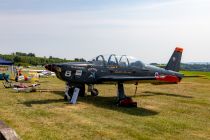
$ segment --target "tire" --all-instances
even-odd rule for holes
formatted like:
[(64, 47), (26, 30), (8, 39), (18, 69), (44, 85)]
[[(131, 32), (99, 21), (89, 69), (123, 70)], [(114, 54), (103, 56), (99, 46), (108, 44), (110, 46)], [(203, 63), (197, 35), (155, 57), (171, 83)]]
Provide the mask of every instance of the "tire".
[(97, 89), (93, 89), (91, 92), (91, 96), (98, 96), (99, 93)]
[(64, 101), (68, 101), (68, 99), (66, 95), (64, 95)]

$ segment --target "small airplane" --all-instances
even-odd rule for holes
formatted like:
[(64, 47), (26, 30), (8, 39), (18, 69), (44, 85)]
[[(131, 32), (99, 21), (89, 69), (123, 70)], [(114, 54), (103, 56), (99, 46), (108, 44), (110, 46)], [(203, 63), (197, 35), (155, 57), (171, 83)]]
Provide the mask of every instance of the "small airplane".
[(34, 70), (26, 69), (22, 69), (22, 71), (30, 73), (28, 74), (31, 75), (37, 75), (39, 77), (49, 77), (50, 76), (55, 77), (56, 76), (55, 73), (47, 70)]
[(38, 76), (39, 77), (49, 77), (50, 76), (55, 77), (56, 76), (55, 73), (47, 70), (31, 70), (28, 72), (32, 74), (36, 73)]
[(37, 90), (37, 88), (40, 84), (35, 83), (35, 84), (28, 85), (21, 83), (22, 84), (14, 85), (14, 88), (13, 89), (17, 92), (29, 92), (27, 93), (32, 92), (36, 92)]
[(3, 77), (4, 81), (3, 84), (5, 88), (12, 88), (17, 92), (35, 92), (36, 90), (36, 89), (40, 84), (35, 83), (33, 84), (19, 83), (18, 82), (14, 83), (13, 82), (8, 80), (8, 77), (7, 79), (5, 75), (3, 72)]
[(66, 82), (68, 86), (68, 94), (65, 94), (65, 100), (67, 97), (71, 97), (74, 92), (75, 88), (79, 89), (79, 95), (84, 97), (85, 91), (85, 84), (88, 85), (88, 92), (91, 92), (91, 96), (97, 96), (99, 92), (94, 87), (95, 84), (108, 84), (113, 83), (118, 85), (117, 100), (119, 106), (137, 106), (137, 103), (132, 101), (131, 97), (127, 97), (124, 91), (124, 83), (129, 83), (137, 85), (139, 83), (165, 84), (175, 84), (179, 83), (182, 79), (184, 75), (179, 72), (181, 60), (183, 49), (178, 47), (177, 47), (171, 57), (168, 63), (165, 68), (162, 68), (150, 65), (146, 65), (139, 60), (137, 60), (132, 57), (124, 55), (120, 56), (113, 54), (107, 57), (103, 55), (96, 56), (92, 61), (82, 62), (74, 62), (55, 64), (50, 64), (45, 66), (46, 69), (55, 73), (58, 78)]

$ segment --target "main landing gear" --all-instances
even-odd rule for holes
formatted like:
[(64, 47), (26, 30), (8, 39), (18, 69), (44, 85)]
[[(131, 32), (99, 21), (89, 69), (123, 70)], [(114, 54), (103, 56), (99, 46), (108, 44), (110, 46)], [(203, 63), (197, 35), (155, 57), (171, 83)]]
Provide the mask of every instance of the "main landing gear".
[(137, 107), (137, 102), (133, 102), (132, 98), (126, 96), (124, 91), (124, 87), (123, 83), (119, 83), (118, 81), (118, 85), (117, 98), (117, 104), (118, 106), (127, 107)]
[[(137, 103), (135, 102), (133, 102), (132, 98), (126, 96), (125, 94), (124, 87), (123, 83), (118, 82), (120, 83), (118, 83), (117, 98), (117, 104), (118, 106), (127, 107), (137, 107)], [(85, 84), (80, 84), (72, 86), (72, 85), (67, 84), (66, 91), (64, 96), (64, 100), (71, 101), (72, 98), (75, 92), (77, 91), (78, 96), (83, 97), (85, 96)], [(99, 93), (97, 89), (93, 87), (95, 86), (93, 85), (88, 85), (88, 92), (90, 92), (92, 96), (98, 96)], [(75, 90), (76, 89), (78, 90)]]

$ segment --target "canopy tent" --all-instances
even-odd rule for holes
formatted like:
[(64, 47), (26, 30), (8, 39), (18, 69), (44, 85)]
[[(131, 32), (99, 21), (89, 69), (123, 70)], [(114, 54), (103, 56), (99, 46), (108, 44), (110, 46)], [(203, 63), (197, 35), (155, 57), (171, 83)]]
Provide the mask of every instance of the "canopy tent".
[[(10, 76), (10, 73), (13, 73), (13, 62), (11, 61), (6, 60), (2, 58), (0, 58), (0, 80), (1, 80), (5, 79), (3, 77), (3, 73), (5, 73), (5, 76), (8, 80)], [(9, 68), (4, 68), (7, 67)]]
[(11, 61), (6, 60), (2, 58), (0, 58), (0, 65), (13, 65), (13, 62)]

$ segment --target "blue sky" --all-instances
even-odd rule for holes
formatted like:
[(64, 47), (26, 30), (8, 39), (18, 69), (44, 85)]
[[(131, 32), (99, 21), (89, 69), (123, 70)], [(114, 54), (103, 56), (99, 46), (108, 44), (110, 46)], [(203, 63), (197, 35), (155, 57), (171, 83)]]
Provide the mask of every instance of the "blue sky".
[(82, 57), (89, 59), (99, 54), (107, 54), (111, 53), (132, 55), (141, 58), (145, 63), (156, 62), (162, 63), (167, 62), (173, 50), (177, 46), (184, 48), (183, 62), (202, 61), (210, 61), (210, 43), (209, 39), (210, 33), (210, 1), (208, 0), (130, 0), (82, 0), (5, 0), (0, 0), (0, 53), (11, 53), (16, 51), (33, 52), (40, 56), (53, 56), (70, 59), (77, 57)]

